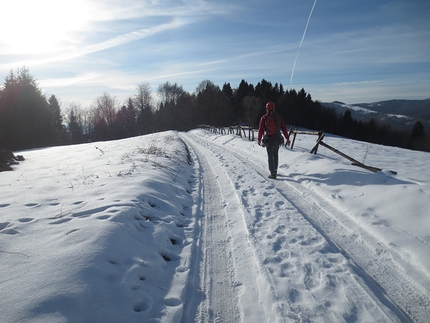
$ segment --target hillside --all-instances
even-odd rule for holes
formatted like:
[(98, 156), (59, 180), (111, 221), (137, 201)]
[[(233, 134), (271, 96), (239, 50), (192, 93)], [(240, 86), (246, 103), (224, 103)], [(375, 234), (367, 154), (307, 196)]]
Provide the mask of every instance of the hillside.
[(407, 131), (411, 131), (415, 123), (418, 121), (422, 122), (427, 133), (430, 133), (430, 98), (423, 100), (390, 100), (371, 103), (367, 103), (347, 104), (337, 101), (330, 103), (322, 103), (323, 106), (333, 108), (341, 114), (343, 114), (346, 110), (350, 110), (354, 119), (365, 122), (369, 121), (373, 118), (379, 122), (388, 124), (395, 129)]

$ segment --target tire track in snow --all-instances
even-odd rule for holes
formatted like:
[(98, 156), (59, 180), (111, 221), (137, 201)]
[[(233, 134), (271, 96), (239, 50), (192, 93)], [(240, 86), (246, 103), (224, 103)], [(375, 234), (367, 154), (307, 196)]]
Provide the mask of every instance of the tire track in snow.
[(188, 316), (193, 316), (195, 311), (195, 317), (183, 317), (187, 320), (193, 319), (196, 322), (240, 322), (240, 313), (238, 303), (238, 290), (235, 275), (231, 251), (230, 242), (231, 237), (227, 225), (227, 221), (221, 195), (216, 176), (210, 165), (206, 160), (203, 154), (191, 147), (200, 166), (201, 178), (199, 193), (202, 195), (199, 199), (200, 206), (201, 228), (199, 247), (199, 251), (202, 255), (200, 258), (201, 262), (200, 267), (194, 266), (194, 270), (199, 270), (199, 273), (193, 272), (192, 275), (199, 278), (199, 291), (190, 291), (192, 299), (196, 297), (200, 299), (199, 305), (194, 301), (187, 305), (186, 311)]
[[(249, 158), (200, 138), (193, 137), (193, 144), (197, 143), (207, 150), (206, 155), (214, 168), (216, 163), (219, 179), (226, 178), (233, 184), (242, 204), (242, 214), (245, 220), (249, 235), (248, 239), (254, 249), (254, 254), (258, 257), (257, 266), (261, 276), (267, 276), (265, 280), (271, 287), (272, 299), (274, 300), (273, 309), (279, 312), (274, 321), (310, 321), (315, 320), (328, 321), (394, 322), (408, 320), (384, 295), (382, 290), (377, 286), (346, 257), (340, 248), (335, 245), (308, 216), (308, 211), (317, 218), (323, 210), (306, 201), (302, 195), (300, 204), (291, 204), (288, 200), (290, 187), (282, 182), (268, 182), (261, 166), (251, 165)], [(255, 178), (260, 178), (261, 187), (250, 187), (248, 183), (255, 182)], [(267, 205), (275, 205), (275, 210), (265, 211)], [(337, 224), (332, 222), (335, 229)]]
[[(302, 212), (304, 217), (323, 235), (332, 242), (349, 258), (354, 262), (355, 270), (366, 282), (369, 285), (373, 286), (372, 290), (378, 293), (378, 298), (389, 306), (387, 297), (412, 319), (413, 322), (420, 322), (425, 323), (430, 322), (430, 313), (428, 309), (430, 306), (430, 299), (428, 294), (424, 289), (417, 285), (396, 267), (390, 254), (377, 246), (377, 242), (372, 242), (361, 239), (360, 235), (338, 221), (333, 215), (339, 212), (335, 207), (332, 207), (322, 201), (316, 196), (312, 196), (302, 191), (302, 188), (290, 182), (289, 186), (293, 189), (284, 195)], [(403, 313), (392, 308), (403, 321), (410, 321)]]

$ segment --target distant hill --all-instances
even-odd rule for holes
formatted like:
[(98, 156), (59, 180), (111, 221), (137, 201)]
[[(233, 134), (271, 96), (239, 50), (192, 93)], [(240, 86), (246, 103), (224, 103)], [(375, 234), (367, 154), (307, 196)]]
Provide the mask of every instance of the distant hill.
[(430, 98), (423, 100), (391, 100), (368, 103), (347, 104), (337, 101), (330, 103), (321, 103), (324, 107), (334, 108), (341, 116), (346, 110), (350, 110), (353, 118), (359, 121), (366, 122), (373, 118), (380, 123), (388, 124), (395, 129), (410, 131), (417, 121), (421, 121), (427, 134), (430, 134)]

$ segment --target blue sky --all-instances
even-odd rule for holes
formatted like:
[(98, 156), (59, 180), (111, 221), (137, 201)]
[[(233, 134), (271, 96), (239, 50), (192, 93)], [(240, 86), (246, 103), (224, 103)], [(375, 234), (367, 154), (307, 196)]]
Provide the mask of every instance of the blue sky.
[(9, 72), (25, 65), (47, 95), (55, 94), (63, 105), (72, 102), (87, 106), (104, 93), (115, 96), (121, 103), (135, 94), (138, 83), (149, 83), (155, 94), (158, 85), (167, 82), (179, 84), (192, 93), (202, 80), (210, 80), (221, 87), (227, 81), (235, 89), (242, 79), (255, 85), (263, 79), (276, 83), (282, 83), (285, 89), (305, 89), (316, 100), (327, 102), (338, 100), (347, 103), (372, 102), (389, 99), (430, 99), (430, 2), (426, 0), (250, 0), (69, 0), (16, 0), (2, 5), (2, 18), (0, 22), (0, 85)]

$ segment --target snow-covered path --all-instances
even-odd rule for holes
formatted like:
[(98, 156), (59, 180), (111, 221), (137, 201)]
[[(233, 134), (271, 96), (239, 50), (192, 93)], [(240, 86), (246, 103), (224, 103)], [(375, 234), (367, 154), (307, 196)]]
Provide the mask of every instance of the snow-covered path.
[[(171, 131), (120, 140), (31, 150), (20, 152), (27, 159), (10, 172), (1, 172), (0, 180), (0, 323), (145, 322), (151, 323), (256, 322), (409, 322), (426, 323), (430, 321), (430, 168), (427, 153), (369, 144), (327, 135), (327, 142), (357, 159), (363, 153), (367, 164), (377, 166), (385, 170), (376, 174), (357, 168), (322, 147), (315, 156), (308, 153), (315, 142), (313, 138), (298, 137), (294, 150), (280, 148), (279, 180), (268, 180), (266, 151), (253, 142), (235, 135), (216, 135), (200, 128), (186, 133)], [(398, 170), (398, 175), (392, 174), (385, 169)]]
[(234, 285), (235, 280), (234, 273), (234, 266), (230, 250), (230, 241), (231, 237), (227, 227), (226, 215), (222, 206), (221, 192), (218, 186), (214, 171), (211, 168), (210, 164), (204, 159), (199, 158), (201, 162), (198, 170), (200, 182), (200, 188), (198, 192), (196, 200), (198, 205), (198, 217), (202, 219), (201, 226), (201, 235), (198, 241), (202, 256), (199, 260), (198, 267), (193, 267), (199, 270), (194, 274), (201, 278), (198, 282), (199, 290), (190, 290), (191, 293), (200, 293), (203, 297), (201, 298), (197, 295), (188, 298), (198, 300), (188, 305), (186, 312), (195, 313), (183, 319), (187, 321), (193, 320), (199, 322), (220, 321), (218, 322), (238, 321), (239, 317), (237, 295)]
[[(263, 321), (272, 322), (338, 322), (405, 322), (410, 321), (401, 310), (405, 311), (418, 322), (425, 322), (428, 317), (424, 309), (428, 301), (427, 295), (403, 274), (399, 273), (389, 259), (382, 253), (376, 253), (371, 241), (363, 241), (360, 235), (352, 229), (348, 229), (347, 217), (343, 216), (340, 211), (300, 185), (291, 181), (281, 170), (278, 182), (267, 180), (267, 171), (259, 159), (252, 161), (254, 157), (207, 141), (202, 137), (188, 134), (184, 139), (194, 152), (201, 171), (205, 203), (203, 215), (203, 265), (208, 267), (201, 269), (201, 287), (206, 297), (197, 315), (197, 321), (205, 321), (209, 318), (216, 322), (259, 322)], [(236, 311), (238, 295), (241, 316), (239, 321)], [(216, 313), (221, 313), (224, 317), (217, 321), (219, 317)], [(262, 185), (255, 186), (256, 181)]]

